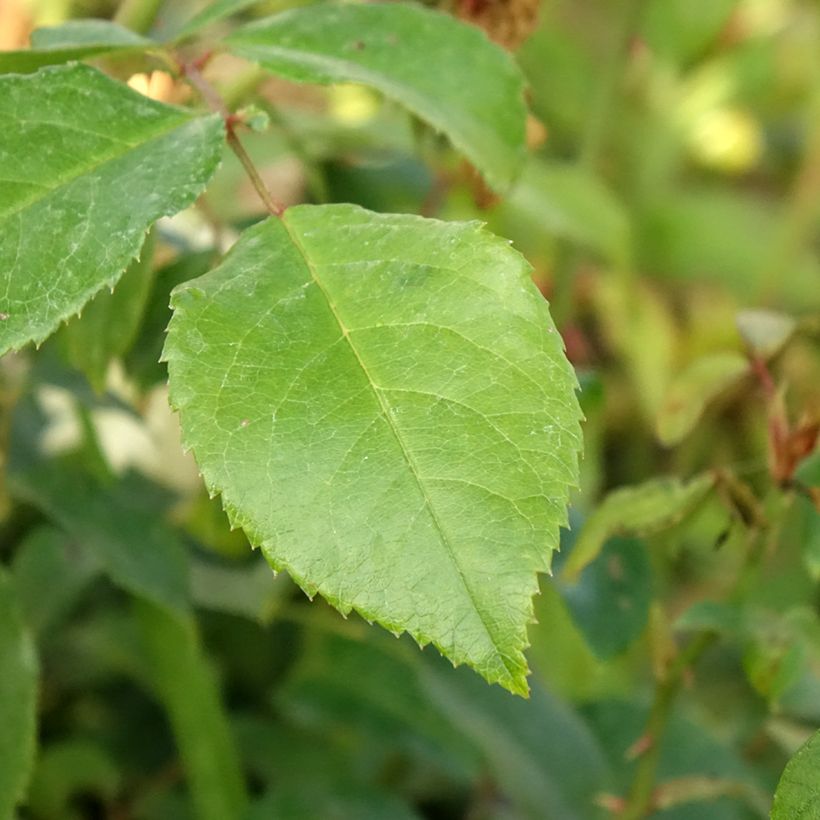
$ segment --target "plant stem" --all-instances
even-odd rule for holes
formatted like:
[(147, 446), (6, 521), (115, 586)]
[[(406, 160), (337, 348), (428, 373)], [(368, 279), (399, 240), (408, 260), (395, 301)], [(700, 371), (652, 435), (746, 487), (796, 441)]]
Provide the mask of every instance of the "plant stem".
[(633, 781), (623, 810), (619, 815), (619, 820), (643, 820), (653, 809), (653, 799), (657, 770), (660, 758), (661, 742), (673, 704), (682, 686), (689, 668), (697, 661), (717, 637), (715, 633), (706, 632), (693, 639), (680, 654), (668, 672), (666, 678), (657, 686), (645, 733), (646, 750), (639, 760)]
[(235, 130), (236, 119), (219, 93), (204, 77), (195, 63), (180, 63), (180, 68), (183, 75), (187, 80), (198, 92), (211, 109), (223, 117), (228, 144), (240, 161), (266, 209), (272, 215), (280, 219), (285, 210), (285, 206), (275, 200), (241, 142)]
[(162, 0), (123, 0), (114, 17), (115, 22), (138, 33), (143, 34), (149, 31), (152, 26), (162, 4)]

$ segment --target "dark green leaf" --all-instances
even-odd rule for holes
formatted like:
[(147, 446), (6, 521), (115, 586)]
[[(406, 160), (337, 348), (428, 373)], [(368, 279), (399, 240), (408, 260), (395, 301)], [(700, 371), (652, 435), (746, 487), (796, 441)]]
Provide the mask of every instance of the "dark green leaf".
[(507, 188), (520, 170), (524, 158), (525, 114), (522, 78), (511, 57), (476, 30), (445, 15), (415, 5), (395, 3), (342, 4), (328, 3), (292, 10), (241, 27), (225, 40), (234, 53), (253, 61), (278, 74), (302, 82), (328, 83), (351, 82), (367, 85), (394, 99), (447, 135), (453, 144), (479, 168), (493, 186)]
[(39, 508), (94, 553), (114, 582), (136, 595), (144, 597), (180, 615), (185, 615), (189, 608), (187, 555), (177, 536), (164, 523), (156, 510), (137, 502), (137, 488), (123, 481), (107, 488), (85, 473), (62, 464), (58, 470), (50, 463), (25, 472), (13, 475), (10, 481), (14, 494)]
[(34, 757), (36, 740), (37, 664), (34, 645), (24, 626), (15, 596), (15, 591), (11, 580), (4, 570), (0, 567), (0, 728), (0, 818), (13, 817), (14, 807), (22, 797), (31, 772)]
[(561, 593), (575, 622), (598, 657), (607, 659), (623, 651), (643, 630), (647, 621), (652, 591), (651, 571), (644, 543), (636, 538), (613, 537), (609, 539), (594, 562), (586, 567), (575, 584), (561, 586)]
[(192, 203), (218, 165), (223, 141), (223, 126), (219, 116), (195, 116), (183, 110), (154, 102), (87, 66), (45, 68), (35, 74), (0, 76), (0, 288), (5, 295), (0, 300), (0, 353), (32, 341), (40, 342), (105, 286), (113, 286), (140, 249), (149, 226), (161, 216), (173, 214)]
[(152, 678), (170, 719), (187, 775), (198, 817), (202, 820), (239, 820), (243, 815), (246, 798), (241, 768), (213, 674), (199, 644), (193, 625), (168, 616), (165, 611), (144, 601), (137, 601), (137, 613)]

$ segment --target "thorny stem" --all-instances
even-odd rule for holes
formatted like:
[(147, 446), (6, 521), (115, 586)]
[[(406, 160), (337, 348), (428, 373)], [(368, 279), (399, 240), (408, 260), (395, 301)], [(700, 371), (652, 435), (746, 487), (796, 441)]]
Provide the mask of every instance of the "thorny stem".
[(241, 142), (236, 132), (237, 118), (230, 110), (218, 91), (203, 76), (197, 62), (179, 63), (180, 71), (189, 83), (196, 90), (211, 109), (222, 116), (225, 125), (227, 142), (240, 161), (263, 204), (270, 214), (280, 219), (284, 213), (286, 207), (275, 200)]

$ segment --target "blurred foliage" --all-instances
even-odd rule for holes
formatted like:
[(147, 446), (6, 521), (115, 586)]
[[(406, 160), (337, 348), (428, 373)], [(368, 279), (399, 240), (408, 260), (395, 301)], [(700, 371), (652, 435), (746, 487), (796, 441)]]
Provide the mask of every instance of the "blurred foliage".
[[(4, 477), (0, 490), (0, 815), (29, 782), (22, 817), (160, 820), (194, 818), (480, 818), (734, 820), (765, 817), (784, 763), (820, 724), (820, 58), (820, 11), (813, 0), (543, 0), (535, 30), (530, 6), (510, 0), (442, 4), (503, 40), (528, 35), (516, 53), (528, 79), (532, 115), (529, 165), (508, 197), (498, 200), (435, 134), (371, 92), (351, 85), (319, 89), (272, 80), (236, 60), (216, 56), (207, 71), (233, 106), (249, 105), (261, 132), (245, 136), (249, 152), (280, 201), (356, 202), (372, 209), (485, 221), (529, 257), (581, 380), (586, 454), (555, 578), (544, 578), (530, 635), (533, 695), (522, 701), (427, 652), (307, 601), (285, 577), (274, 578), (204, 492), (165, 402), (165, 367), (158, 361), (170, 289), (204, 270), (262, 210), (235, 157), (226, 156), (218, 177), (196, 207), (157, 226), (147, 252), (114, 295), (104, 293), (34, 357), (26, 352), (0, 359)], [(3, 0), (0, 4), (0, 48), (20, 48), (32, 26), (118, 12), (108, 0)], [(3, 763), (8, 743), (30, 743), (31, 730), (14, 709), (13, 691), (34, 673), (33, 640), (40, 660), (39, 751), (29, 773), (12, 771)], [(217, 2), (196, 24), (207, 48), (233, 25), (298, 2)], [(179, 32), (207, 3), (156, 3), (155, 34)], [(148, 58), (99, 62), (122, 79), (163, 67)], [(819, 777), (798, 768), (817, 756), (816, 738), (789, 771), (793, 778)], [(51, 459), (61, 459), (61, 472), (42, 470)]]

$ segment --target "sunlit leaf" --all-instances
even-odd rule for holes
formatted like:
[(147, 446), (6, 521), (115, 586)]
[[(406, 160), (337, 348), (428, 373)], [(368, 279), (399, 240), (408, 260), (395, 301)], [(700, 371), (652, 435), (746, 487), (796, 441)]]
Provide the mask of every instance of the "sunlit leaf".
[(166, 350), (173, 403), (180, 411), (184, 434), (212, 491), (221, 492), (227, 512), (278, 569), (286, 569), (310, 595), (319, 592), (344, 613), (353, 609), (395, 631), (407, 631), (421, 643), (432, 642), (454, 662), (465, 662), (516, 692), (526, 692), (524, 648), (538, 572), (546, 570), (562, 524), (569, 485), (576, 480), (580, 439), (574, 377), (543, 299), (530, 281), (525, 260), (475, 223), (443, 223), (411, 216), (377, 215), (352, 206), (298, 206), (247, 231), (218, 269), (176, 290)]
[(113, 286), (141, 247), (148, 227), (161, 216), (175, 213), (194, 201), (218, 164), (223, 141), (223, 125), (218, 115), (200, 116), (150, 100), (85, 65), (47, 68), (31, 75), (0, 76), (0, 293), (0, 353), (45, 339), (65, 319), (79, 312), (87, 301), (105, 286)]
[(520, 169), (524, 158), (525, 118), (522, 76), (510, 56), (476, 29), (443, 14), (414, 5), (390, 3), (346, 4), (328, 3), (292, 10), (241, 27), (225, 39), (233, 53), (259, 63), (276, 74), (301, 82), (329, 83), (352, 82), (370, 86), (400, 103), (447, 135), (458, 150), (464, 153), (495, 187), (507, 188)]

